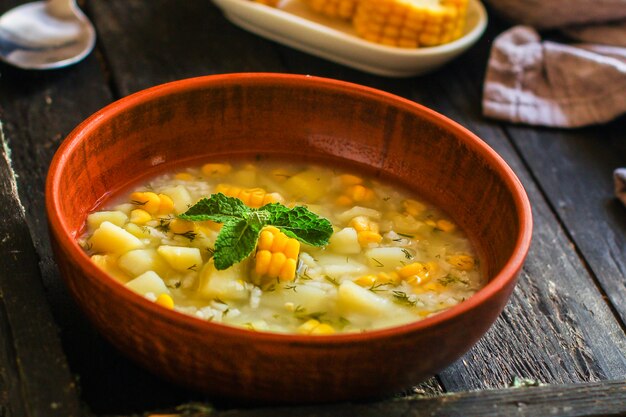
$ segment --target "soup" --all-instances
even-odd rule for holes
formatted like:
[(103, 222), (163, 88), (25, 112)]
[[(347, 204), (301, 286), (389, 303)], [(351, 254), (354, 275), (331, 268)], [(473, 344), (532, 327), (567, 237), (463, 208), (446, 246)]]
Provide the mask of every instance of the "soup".
[(447, 309), (467, 299), (485, 284), (477, 258), (467, 236), (441, 211), (402, 189), (354, 172), (314, 165), (261, 160), (252, 162), (210, 163), (162, 174), (123, 194), (88, 216), (87, 231), (79, 240), (96, 265), (130, 289), (160, 305), (201, 319), (253, 330), (314, 335), (367, 331), (417, 321)]

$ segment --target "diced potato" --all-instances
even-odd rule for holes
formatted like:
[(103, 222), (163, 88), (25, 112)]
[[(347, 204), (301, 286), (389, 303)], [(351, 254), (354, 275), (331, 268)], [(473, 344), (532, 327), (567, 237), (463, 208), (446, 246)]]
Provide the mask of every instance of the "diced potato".
[(174, 269), (178, 271), (185, 272), (191, 270), (197, 270), (201, 268), (203, 263), (200, 251), (200, 249), (193, 247), (186, 247), (163, 245), (157, 248), (157, 253)]
[(333, 234), (329, 240), (328, 249), (335, 252), (343, 254), (356, 254), (361, 251), (361, 247), (358, 240), (358, 236), (356, 230), (351, 227), (347, 227)]
[(127, 215), (129, 215), (131, 211), (137, 208), (137, 206), (131, 203), (121, 203), (123, 204), (119, 204), (114, 207), (114, 210), (123, 212)]
[(287, 288), (282, 287), (274, 291), (263, 293), (263, 305), (270, 306), (273, 308), (280, 309), (284, 308), (285, 303), (290, 302), (294, 305), (304, 309), (303, 313), (308, 314), (318, 312), (328, 311), (335, 302), (335, 295), (326, 291), (319, 287), (305, 284), (301, 284), (296, 287), (287, 286)]
[(100, 211), (89, 214), (87, 218), (88, 227), (92, 230), (97, 229), (105, 220), (117, 226), (122, 227), (128, 220), (128, 216), (124, 212), (120, 211)]
[(154, 271), (162, 277), (166, 276), (169, 266), (158, 253), (156, 249), (135, 249), (119, 257), (118, 264), (121, 269), (133, 276), (138, 276), (150, 270)]
[(174, 209), (177, 215), (183, 213), (194, 203), (190, 194), (186, 188), (182, 184), (177, 186), (168, 188), (162, 191), (163, 193), (171, 198), (174, 204)]
[(242, 263), (238, 263), (227, 269), (223, 270), (217, 270), (211, 260), (201, 270), (199, 278), (199, 283), (197, 291), (199, 295), (208, 299), (219, 299), (225, 301), (238, 300), (248, 299), (248, 291), (245, 287), (241, 278), (243, 273), (243, 269)]
[(92, 250), (95, 252), (112, 253), (120, 255), (134, 249), (137, 249), (143, 247), (143, 243), (135, 236), (118, 226), (108, 221), (105, 221), (101, 223), (99, 228), (95, 230), (89, 241), (92, 246)]
[(127, 283), (126, 282), (126, 287), (139, 294), (144, 295), (148, 293), (152, 293), (158, 295), (165, 293), (170, 294), (169, 290), (159, 275), (153, 271), (148, 271)]
[(382, 297), (367, 289), (362, 287), (351, 281), (343, 281), (339, 287), (338, 292), (338, 306), (346, 312), (354, 312), (367, 315), (374, 317), (385, 316), (391, 316), (395, 314), (402, 314), (402, 309), (390, 300)]
[(377, 210), (359, 206), (355, 206), (350, 209), (339, 214), (337, 218), (341, 223), (346, 223), (356, 217), (361, 216), (367, 217), (374, 220), (377, 220), (381, 218), (381, 212)]
[(112, 255), (104, 255), (96, 254), (91, 256), (91, 260), (93, 261), (96, 266), (116, 279), (122, 282), (126, 282), (131, 278), (123, 270), (119, 268), (116, 257)]
[(284, 182), (283, 186), (296, 200), (300, 200), (307, 203), (312, 203), (316, 201), (321, 197), (327, 193), (331, 183), (331, 179), (328, 174), (320, 170), (313, 169), (311, 170), (303, 171), (291, 177)]
[(400, 247), (380, 247), (378, 248), (374, 248), (367, 250), (366, 255), (370, 266), (380, 268), (389, 269), (402, 266), (411, 260), (407, 258), (407, 250)]

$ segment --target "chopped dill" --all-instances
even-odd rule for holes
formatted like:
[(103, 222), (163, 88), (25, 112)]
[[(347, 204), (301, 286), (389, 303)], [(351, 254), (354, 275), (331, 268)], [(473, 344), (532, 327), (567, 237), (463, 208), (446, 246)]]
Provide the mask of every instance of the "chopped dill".
[(376, 266), (379, 267), (384, 267), (384, 264), (380, 262), (380, 261), (375, 258), (369, 258), (377, 264)]
[(374, 292), (378, 292), (386, 290), (382, 287), (389, 285), (389, 283), (375, 283), (367, 289), (370, 291)]
[(160, 231), (165, 233), (169, 232), (171, 219), (167, 218), (160, 218), (159, 221), (159, 226), (158, 224), (155, 228)]
[(398, 235), (406, 238), (412, 239), (416, 236), (413, 235), (401, 233), (397, 233)]
[(198, 268), (197, 264), (194, 264), (189, 267), (186, 269), (192, 271), (197, 272), (197, 266)]
[(85, 241), (83, 245), (83, 248), (85, 251), (89, 251), (93, 248), (93, 244), (91, 242)]
[(180, 233), (174, 233), (177, 235), (182, 236), (186, 238), (191, 242), (196, 238), (198, 234), (194, 232), (190, 231), (186, 231), (188, 232)]
[(295, 284), (291, 284), (289, 285), (285, 285), (283, 288), (286, 290), (294, 290), (292, 291), (297, 292), (297, 286)]
[(181, 287), (181, 281), (177, 281), (172, 285), (166, 285), (167, 288), (173, 289), (177, 289)]
[(392, 197), (388, 196), (381, 199), (386, 202), (390, 200), (391, 198)]
[(449, 274), (444, 277), (437, 280), (441, 285), (446, 286), (450, 285), (451, 284), (462, 284), (466, 286), (469, 286), (469, 281), (461, 278), (462, 277), (455, 276), (451, 274)]
[(143, 205), (147, 204), (148, 200), (142, 202), (142, 201), (135, 200), (131, 200), (130, 203), (137, 206), (145, 206)]
[(328, 275), (324, 275), (324, 279), (335, 286), (337, 286), (337, 288), (340, 284), (337, 280), (337, 279), (332, 277)]
[(214, 255), (215, 251), (216, 250), (210, 247), (207, 247), (205, 248), (208, 253), (209, 258), (212, 258)]
[(408, 259), (413, 259), (413, 255), (406, 249), (402, 249), (402, 251), (404, 254), (407, 260)]
[(416, 300), (407, 295), (405, 292), (394, 290), (393, 293), (394, 300), (396, 303), (412, 307), (416, 305)]

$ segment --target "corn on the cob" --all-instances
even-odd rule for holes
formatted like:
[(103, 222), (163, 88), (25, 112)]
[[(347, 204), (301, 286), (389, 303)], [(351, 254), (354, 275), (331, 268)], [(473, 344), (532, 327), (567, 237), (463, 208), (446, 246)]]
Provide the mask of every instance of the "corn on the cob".
[(258, 208), (266, 204), (278, 202), (282, 203), (284, 200), (280, 194), (276, 193), (269, 193), (261, 188), (254, 188), (248, 189), (226, 184), (218, 184), (215, 190), (216, 193), (222, 193), (228, 196), (240, 199), (247, 206), (254, 208)]
[(357, 6), (360, 0), (304, 0), (305, 3), (313, 10), (317, 12), (333, 18), (351, 19), (354, 15)]
[(433, 46), (449, 42), (460, 37), (464, 28), (467, 6), (467, 0), (361, 0), (357, 7), (353, 21), (354, 28), (359, 36), (373, 42), (399, 47), (414, 48), (422, 46)]
[(276, 227), (270, 226), (264, 228), (260, 234), (257, 246), (255, 272), (259, 277), (277, 278), (281, 281), (290, 281), (294, 279), (299, 252), (300, 244), (298, 240), (290, 237), (281, 232)]

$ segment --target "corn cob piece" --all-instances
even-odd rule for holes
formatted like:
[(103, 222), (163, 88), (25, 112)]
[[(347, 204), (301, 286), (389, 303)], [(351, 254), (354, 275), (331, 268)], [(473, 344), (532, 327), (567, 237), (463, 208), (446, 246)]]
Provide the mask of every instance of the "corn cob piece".
[(447, 43), (458, 38), (462, 35), (465, 22), (467, 7), (467, 0), (361, 0), (358, 4), (353, 22), (354, 28), (359, 36), (370, 41), (396, 47), (415, 48), (423, 46), (433, 46)]
[(261, 188), (254, 188), (248, 189), (226, 184), (218, 184), (215, 190), (215, 193), (222, 193), (228, 196), (240, 199), (244, 204), (252, 208), (258, 208), (266, 204), (278, 202), (282, 203), (284, 200), (282, 196), (278, 193), (269, 193)]
[(354, 15), (357, 6), (360, 0), (304, 0), (305, 3), (313, 10), (317, 12), (333, 18), (351, 19)]
[(257, 246), (255, 271), (258, 276), (272, 278), (277, 278), (281, 281), (290, 281), (294, 279), (299, 252), (300, 244), (297, 239), (289, 237), (280, 231), (275, 227), (271, 226), (264, 228), (260, 234)]

